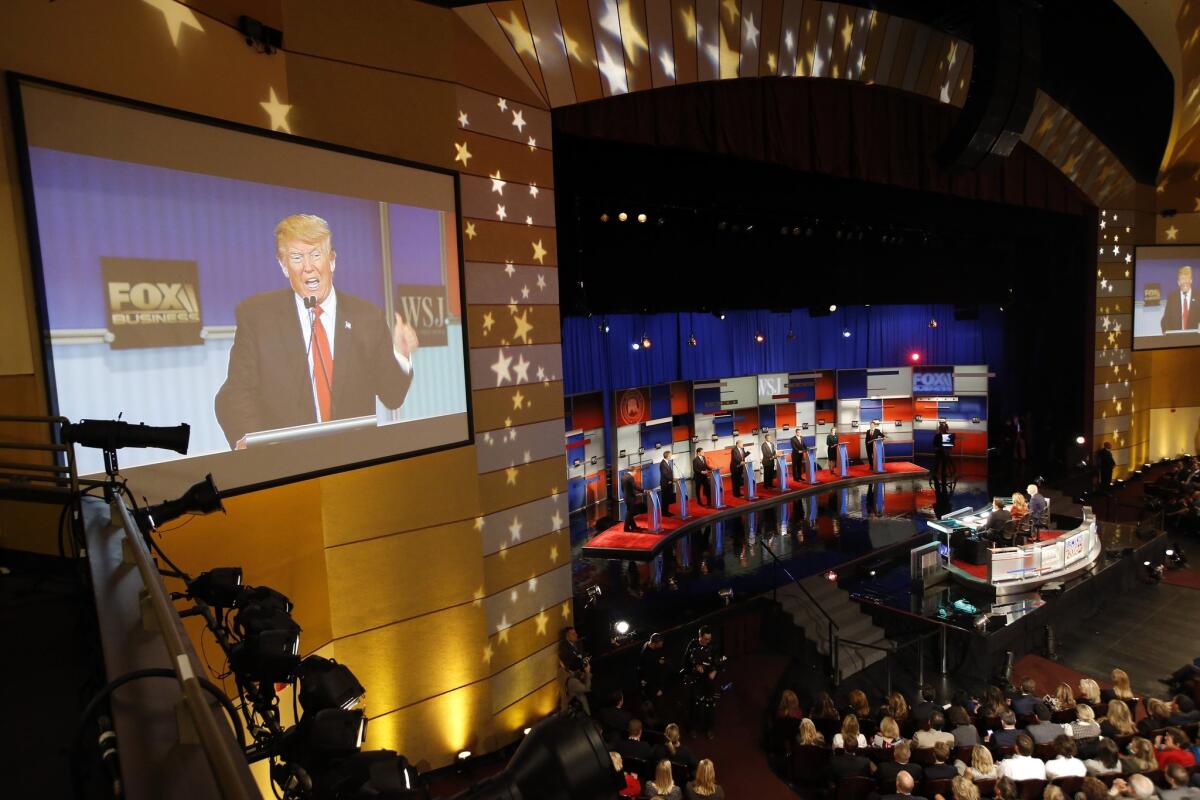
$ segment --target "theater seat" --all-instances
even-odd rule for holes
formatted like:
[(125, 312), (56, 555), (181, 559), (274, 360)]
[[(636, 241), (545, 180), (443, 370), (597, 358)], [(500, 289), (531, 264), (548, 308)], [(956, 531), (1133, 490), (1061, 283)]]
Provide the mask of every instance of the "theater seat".
[(1040, 779), (1028, 779), (1016, 782), (1020, 800), (1040, 800), (1047, 782)]
[(836, 783), (835, 800), (866, 800), (876, 787), (873, 779), (866, 777), (856, 776), (842, 778)]

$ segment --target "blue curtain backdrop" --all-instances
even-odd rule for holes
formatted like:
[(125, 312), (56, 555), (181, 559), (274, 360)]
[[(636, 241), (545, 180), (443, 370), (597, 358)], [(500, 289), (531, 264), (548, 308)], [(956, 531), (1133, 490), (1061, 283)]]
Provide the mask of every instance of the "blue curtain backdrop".
[[(911, 364), (910, 353), (919, 352), (922, 364), (985, 364), (998, 371), (1004, 360), (1004, 313), (996, 306), (980, 308), (979, 320), (955, 321), (952, 305), (877, 305), (840, 308), (826, 317), (809, 317), (808, 312), (728, 311), (724, 321), (709, 313), (660, 313), (564, 318), (563, 323), (564, 388), (567, 395), (657, 384), (677, 380), (700, 380), (766, 373), (832, 369), (871, 368)], [(649, 336), (653, 345), (648, 349), (632, 350), (633, 341)], [(686, 344), (691, 334), (698, 340), (695, 348)], [(758, 331), (766, 337), (761, 344), (753, 339)], [(928, 327), (931, 319), (939, 321), (936, 328)], [(606, 321), (610, 332), (601, 330)]]

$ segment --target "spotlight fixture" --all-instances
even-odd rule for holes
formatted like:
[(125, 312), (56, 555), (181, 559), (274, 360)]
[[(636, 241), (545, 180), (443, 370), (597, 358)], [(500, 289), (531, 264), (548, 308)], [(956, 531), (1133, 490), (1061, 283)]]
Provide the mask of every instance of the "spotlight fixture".
[(758, 344), (764, 342), (765, 338), (764, 334), (761, 332), (756, 332), (754, 339)]
[(528, 726), (523, 729), (523, 735), (528, 736), (532, 730), (532, 726)]
[(843, 338), (851, 338), (852, 334), (849, 328), (843, 328), (842, 333)]
[(610, 332), (610, 325), (606, 319), (601, 322), (600, 328), (601, 332), (606, 334)]
[(602, 595), (602, 591), (601, 586), (594, 584), (588, 586), (585, 590), (586, 599), (585, 604), (585, 608), (589, 608), (595, 606), (598, 602)]
[(212, 569), (201, 574), (187, 583), (187, 595), (216, 608), (232, 608), (243, 591), (242, 582), (243, 578), (242, 567), (223, 567)]
[(726, 319), (726, 314), (723, 312), (718, 312), (717, 316), (719, 320), (723, 320), (722, 321)]
[(636, 341), (634, 341), (631, 346), (633, 350), (638, 351), (636, 350), (640, 350), (641, 346), (640, 342)]
[(616, 634), (620, 636), (623, 636), (629, 633), (631, 627), (629, 622), (625, 620), (619, 620), (614, 624), (613, 628)]
[(650, 348), (652, 343), (651, 340), (645, 332), (641, 339), (641, 344), (642, 348), (646, 349)]
[(697, 346), (698, 341), (694, 333), (691, 333), (687, 340), (687, 344), (693, 347)]
[[(348, 757), (335, 760), (327, 769), (318, 772), (312, 779), (312, 797), (317, 798), (368, 797), (386, 797), (405, 798), (417, 795), (418, 774), (405, 757), (389, 750), (358, 752)], [(274, 765), (272, 774), (274, 778), (274, 770), (285, 765)]]
[(607, 213), (602, 213), (599, 218), (599, 219), (602, 223), (606, 223), (609, 221), (609, 217)]
[(836, 312), (837, 308), (837, 304), (830, 304), (829, 309), (830, 312)]
[(638, 223), (644, 224), (647, 220), (647, 215), (644, 213), (639, 213), (637, 217)]
[(193, 485), (179, 498), (138, 510), (138, 519), (151, 528), (157, 528), (166, 523), (186, 514), (204, 515), (218, 511), (224, 512), (219, 492), (214, 484), (210, 472), (205, 479)]
[(143, 423), (133, 424), (118, 420), (91, 420), (85, 419), (75, 423), (64, 424), (61, 429), (64, 441), (98, 449), (113, 450), (131, 447), (164, 449), (187, 454), (190, 436), (190, 426), (186, 424), (170, 427), (149, 426)]
[(462, 750), (457, 753), (457, 760), (461, 762), (467, 760), (471, 757), (472, 753), (470, 750)]
[(787, 341), (795, 341), (796, 335), (793, 329), (789, 329), (787, 335)]
[(830, 570), (823, 574), (828, 581), (836, 583), (838, 576), (836, 570)]
[(1153, 583), (1162, 582), (1164, 569), (1163, 564), (1155, 564), (1147, 559), (1143, 564), (1145, 571), (1147, 580)]
[(232, 671), (250, 680), (268, 684), (277, 683), (292, 683), (299, 660), (299, 630), (276, 629), (249, 636), (237, 643), (230, 649), (229, 660)]
[(915, 363), (921, 361), (921, 356), (919, 352), (913, 351), (915, 352), (910, 353), (910, 360)]
[(302, 661), (298, 673), (300, 684), (298, 699), (301, 706), (306, 714), (318, 712), (327, 709), (351, 710), (360, 703), (365, 694), (365, 690), (348, 667), (333, 660), (314, 655), (310, 655)]
[(1174, 547), (1165, 551), (1168, 567), (1173, 570), (1185, 568), (1188, 564), (1188, 560), (1183, 548), (1176, 544)]
[(734, 590), (730, 587), (723, 587), (718, 592), (718, 596), (722, 599), (723, 605), (727, 606), (731, 604), (734, 596)]
[(322, 710), (311, 716), (307, 716), (286, 733), (280, 749), (285, 760), (299, 762), (311, 770), (314, 765), (326, 764), (334, 759), (352, 756), (360, 750), (365, 737), (367, 720), (362, 709), (346, 710), (335, 707)]
[(939, 324), (937, 318), (931, 318), (928, 323), (928, 327), (932, 329), (937, 328)]
[(1075, 442), (1078, 445), (1083, 446), (1086, 442), (1085, 436), (1080, 435), (1076, 437)]
[(628, 219), (628, 214), (623, 211), (618, 213), (618, 217), (617, 217), (620, 222), (626, 222)]

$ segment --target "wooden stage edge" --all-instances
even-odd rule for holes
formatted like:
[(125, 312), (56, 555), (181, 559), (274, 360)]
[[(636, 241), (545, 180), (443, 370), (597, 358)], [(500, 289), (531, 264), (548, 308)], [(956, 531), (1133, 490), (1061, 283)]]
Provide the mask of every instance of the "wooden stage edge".
[(928, 467), (912, 471), (889, 473), (874, 473), (867, 475), (851, 477), (814, 485), (805, 485), (804, 488), (773, 495), (735, 506), (728, 506), (700, 517), (690, 518), (674, 530), (665, 532), (650, 549), (632, 548), (596, 547), (586, 544), (580, 550), (579, 557), (614, 559), (633, 561), (651, 561), (680, 537), (712, 523), (733, 518), (748, 512), (760, 511), (779, 504), (830, 491), (871, 483), (880, 483), (922, 478), (929, 475)]

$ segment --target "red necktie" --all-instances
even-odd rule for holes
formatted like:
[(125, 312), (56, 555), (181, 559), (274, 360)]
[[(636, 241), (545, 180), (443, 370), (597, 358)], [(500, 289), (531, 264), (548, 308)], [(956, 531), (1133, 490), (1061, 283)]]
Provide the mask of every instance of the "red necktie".
[(312, 327), (312, 371), (319, 409), (319, 421), (324, 422), (331, 420), (333, 360), (328, 338), (324, 327), (320, 320), (324, 309), (317, 305), (314, 309), (314, 323)]
[(1182, 323), (1181, 327), (1186, 330), (1189, 326), (1188, 321), (1190, 301), (1190, 295), (1185, 294), (1183, 298)]

